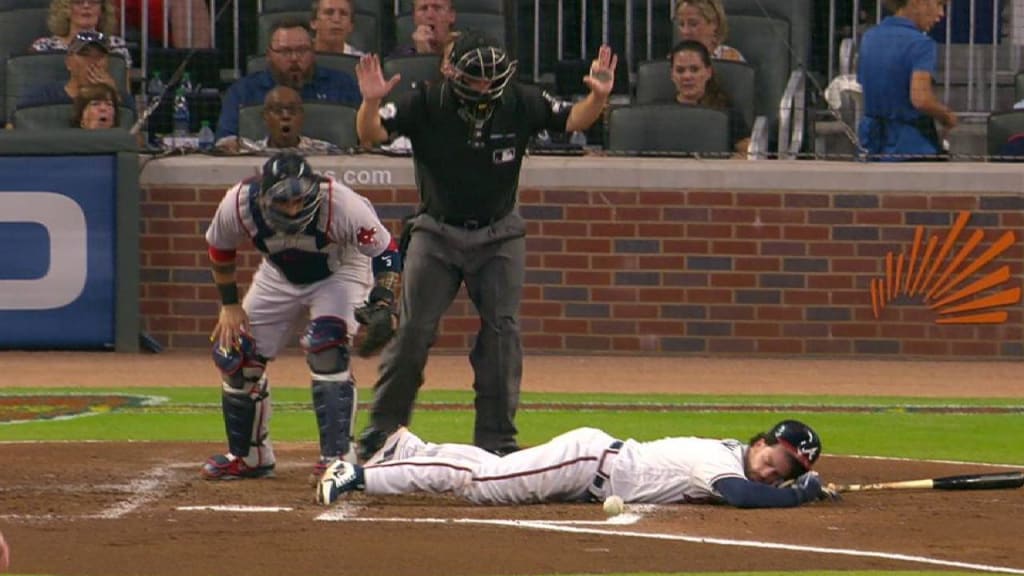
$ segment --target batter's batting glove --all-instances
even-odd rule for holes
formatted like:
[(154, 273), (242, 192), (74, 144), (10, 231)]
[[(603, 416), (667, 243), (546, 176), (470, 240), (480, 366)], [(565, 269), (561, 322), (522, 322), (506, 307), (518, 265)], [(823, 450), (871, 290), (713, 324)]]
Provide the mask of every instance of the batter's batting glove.
[(366, 327), (364, 338), (358, 349), (359, 356), (368, 357), (380, 351), (394, 336), (395, 330), (394, 293), (389, 289), (377, 285), (371, 291), (366, 303), (354, 311), (355, 318), (358, 322)]
[(822, 500), (830, 500), (834, 501), (840, 498), (839, 493), (822, 485), (821, 479), (817, 472), (810, 471), (802, 475), (795, 480), (791, 488), (795, 491), (799, 500), (800, 504)]

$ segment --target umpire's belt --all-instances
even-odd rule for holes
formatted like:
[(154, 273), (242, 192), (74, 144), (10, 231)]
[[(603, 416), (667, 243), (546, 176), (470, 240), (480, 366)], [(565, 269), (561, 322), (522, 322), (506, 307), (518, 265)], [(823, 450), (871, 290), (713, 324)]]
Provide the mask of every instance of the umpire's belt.
[(592, 493), (601, 490), (610, 476), (612, 462), (618, 454), (623, 445), (623, 441), (617, 440), (612, 443), (602, 453), (598, 460), (597, 469), (595, 476), (590, 489)]
[(440, 223), (451, 226), (462, 228), (468, 230), (475, 230), (489, 226), (497, 222), (507, 216), (507, 213), (498, 216), (487, 218), (457, 217), (445, 216), (431, 213), (430, 216)]

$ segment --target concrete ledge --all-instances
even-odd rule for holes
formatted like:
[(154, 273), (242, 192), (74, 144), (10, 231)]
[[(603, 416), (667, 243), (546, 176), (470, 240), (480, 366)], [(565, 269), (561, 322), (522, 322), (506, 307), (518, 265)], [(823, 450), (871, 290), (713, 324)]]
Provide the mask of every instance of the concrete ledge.
[[(898, 192), (1024, 194), (1024, 171), (1018, 163), (865, 163), (825, 161), (758, 161), (620, 157), (615, 156), (535, 157), (526, 158), (520, 182), (520, 188), (565, 189), (602, 189), (661, 190), (671, 189), (804, 191), (825, 192)], [(195, 186), (228, 185), (258, 173), (265, 157), (222, 157), (193, 155), (141, 160), (144, 167), (140, 177), (142, 186)], [(415, 188), (415, 180), (412, 159), (366, 154), (353, 156), (316, 156), (309, 159), (316, 169), (332, 171), (351, 186), (361, 188)]]

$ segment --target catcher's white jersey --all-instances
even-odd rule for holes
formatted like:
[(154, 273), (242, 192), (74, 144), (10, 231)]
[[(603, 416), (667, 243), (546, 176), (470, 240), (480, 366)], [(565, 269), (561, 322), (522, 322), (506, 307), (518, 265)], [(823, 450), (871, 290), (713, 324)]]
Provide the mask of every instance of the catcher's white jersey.
[(324, 195), (314, 226), (298, 234), (290, 235), (276, 233), (265, 225), (254, 195), (258, 194), (259, 183), (243, 182), (229, 189), (222, 200), (206, 233), (206, 239), (210, 246), (220, 250), (233, 250), (251, 241), (264, 255), (242, 304), (249, 318), (258, 354), (272, 359), (284, 344), (284, 339), (292, 333), (293, 323), (304, 307), (310, 308), (310, 317), (335, 316), (345, 319), (350, 334), (354, 334), (358, 326), (353, 314), (354, 308), (362, 304), (372, 286), (371, 257), (381, 254), (392, 241), (388, 229), (381, 223), (369, 201), (349, 188), (332, 180), (326, 180), (320, 184)]
[(435, 493), (450, 492), (477, 504), (514, 504), (595, 499), (602, 500), (615, 493), (627, 502), (668, 503), (716, 501), (722, 499), (712, 486), (717, 480), (727, 477), (746, 478), (744, 463), (747, 446), (739, 441), (688, 437), (670, 438), (649, 442), (619, 441), (601, 430), (580, 427), (561, 435), (544, 444), (500, 457), (471, 445), (425, 443), (410, 432), (399, 442), (394, 459), (365, 467), (365, 491), (370, 494), (403, 494), (418, 491)]

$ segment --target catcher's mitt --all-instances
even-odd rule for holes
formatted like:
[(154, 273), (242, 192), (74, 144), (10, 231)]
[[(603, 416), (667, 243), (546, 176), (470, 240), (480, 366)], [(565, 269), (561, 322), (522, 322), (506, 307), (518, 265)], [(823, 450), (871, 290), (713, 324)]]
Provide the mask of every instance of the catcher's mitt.
[(358, 354), (363, 357), (369, 357), (380, 351), (391, 339), (395, 332), (395, 320), (396, 316), (393, 309), (394, 294), (386, 288), (376, 287), (371, 291), (369, 300), (365, 304), (354, 311), (355, 318), (358, 322), (366, 327), (364, 337), (358, 349)]

